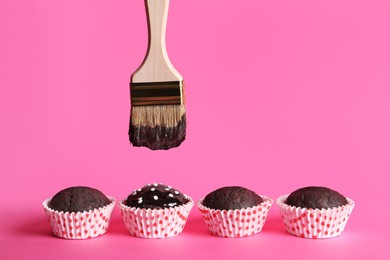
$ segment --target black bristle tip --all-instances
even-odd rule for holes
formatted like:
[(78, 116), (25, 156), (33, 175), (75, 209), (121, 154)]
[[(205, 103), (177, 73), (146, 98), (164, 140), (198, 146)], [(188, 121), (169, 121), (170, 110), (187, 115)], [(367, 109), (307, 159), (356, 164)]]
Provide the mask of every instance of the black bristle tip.
[(135, 126), (130, 123), (129, 132), (129, 139), (133, 146), (138, 147), (146, 147), (152, 150), (168, 150), (172, 148), (178, 147), (185, 139), (186, 135), (186, 117), (184, 113), (176, 127), (167, 127), (159, 126), (153, 127), (141, 126)]

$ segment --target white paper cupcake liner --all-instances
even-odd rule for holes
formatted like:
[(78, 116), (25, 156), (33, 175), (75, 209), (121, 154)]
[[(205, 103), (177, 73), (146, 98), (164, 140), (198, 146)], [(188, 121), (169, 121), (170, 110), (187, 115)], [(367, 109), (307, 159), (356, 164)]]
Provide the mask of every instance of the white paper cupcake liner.
[(217, 210), (208, 208), (203, 205), (203, 198), (198, 201), (198, 208), (208, 228), (212, 234), (217, 236), (234, 238), (250, 236), (261, 232), (266, 220), (268, 214), (273, 202), (273, 200), (265, 196), (261, 196), (264, 201), (259, 205), (242, 209), (230, 210)]
[(283, 195), (276, 200), (284, 223), (286, 228), (287, 232), (298, 237), (318, 239), (336, 237), (340, 235), (343, 231), (355, 205), (354, 200), (347, 198), (348, 204), (338, 207), (327, 209), (309, 209), (291, 206), (284, 203), (288, 196), (289, 195)]
[(48, 205), (51, 199), (51, 198), (44, 200), (42, 204), (46, 215), (48, 216), (51, 228), (54, 235), (61, 238), (68, 239), (84, 239), (91, 238), (99, 236), (103, 234), (107, 231), (109, 224), (110, 219), (115, 203), (116, 203), (115, 198), (107, 196), (111, 203), (106, 206), (93, 210), (81, 212), (74, 213), (66, 212), (61, 212), (51, 209)]
[(131, 207), (125, 205), (126, 198), (118, 202), (118, 206), (120, 209), (123, 220), (131, 236), (143, 238), (164, 238), (176, 236), (182, 232), (194, 203), (191, 197), (185, 196), (190, 201), (183, 205), (161, 209), (147, 209)]

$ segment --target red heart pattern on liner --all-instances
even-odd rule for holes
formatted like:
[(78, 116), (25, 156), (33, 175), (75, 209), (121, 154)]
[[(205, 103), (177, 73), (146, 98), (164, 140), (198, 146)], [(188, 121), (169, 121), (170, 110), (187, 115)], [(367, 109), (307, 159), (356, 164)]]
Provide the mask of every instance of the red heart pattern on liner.
[(308, 209), (291, 206), (284, 203), (288, 195), (284, 195), (277, 199), (277, 204), (279, 208), (281, 216), (286, 228), (287, 232), (298, 237), (316, 239), (337, 237), (342, 233), (353, 209), (355, 204), (353, 200), (347, 198), (349, 204), (338, 207), (329, 209)]
[(273, 202), (273, 200), (265, 196), (261, 196), (264, 201), (259, 205), (242, 209), (230, 210), (216, 210), (205, 207), (202, 203), (203, 199), (198, 200), (198, 208), (208, 228), (213, 235), (224, 237), (244, 237), (254, 235), (261, 232), (266, 220), (268, 214)]
[(43, 203), (44, 210), (49, 219), (50, 225), (52, 229), (53, 234), (58, 237), (66, 239), (82, 239), (93, 238), (102, 235), (107, 231), (109, 224), (110, 219), (114, 206), (116, 202), (114, 198), (107, 196), (111, 202), (110, 204), (104, 207), (97, 209), (89, 211), (73, 213), (65, 212), (60, 212), (52, 210), (48, 206), (50, 199), (46, 199)]

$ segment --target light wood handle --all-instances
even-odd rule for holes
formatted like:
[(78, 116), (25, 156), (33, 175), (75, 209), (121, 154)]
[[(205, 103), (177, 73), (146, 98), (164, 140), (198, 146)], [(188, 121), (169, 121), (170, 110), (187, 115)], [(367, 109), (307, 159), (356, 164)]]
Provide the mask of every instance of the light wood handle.
[(183, 79), (173, 66), (170, 61), (167, 53), (165, 40), (167, 19), (169, 6), (169, 0), (145, 0), (148, 22), (149, 42), (146, 56), (142, 64), (132, 76), (132, 82), (153, 82), (176, 81), (182, 81)]

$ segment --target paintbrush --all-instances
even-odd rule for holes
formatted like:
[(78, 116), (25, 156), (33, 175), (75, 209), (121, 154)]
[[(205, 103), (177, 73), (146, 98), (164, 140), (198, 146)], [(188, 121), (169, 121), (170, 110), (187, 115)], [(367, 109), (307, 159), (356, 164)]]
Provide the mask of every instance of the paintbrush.
[(165, 150), (179, 146), (185, 140), (186, 134), (186, 114), (184, 104), (184, 85), (183, 78), (176, 70), (171, 63), (168, 56), (165, 43), (166, 28), (169, 4), (169, 0), (145, 0), (145, 4), (148, 21), (148, 48), (146, 56), (139, 68), (132, 74), (130, 84), (131, 106), (131, 111), (129, 133), (129, 138), (133, 146), (139, 147), (143, 146), (153, 150)]

